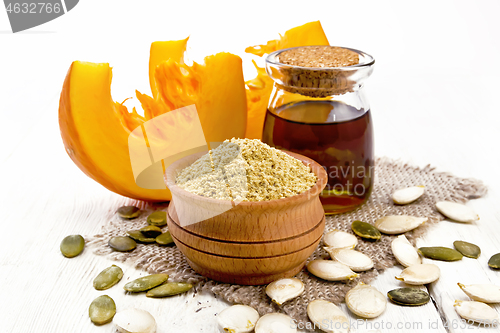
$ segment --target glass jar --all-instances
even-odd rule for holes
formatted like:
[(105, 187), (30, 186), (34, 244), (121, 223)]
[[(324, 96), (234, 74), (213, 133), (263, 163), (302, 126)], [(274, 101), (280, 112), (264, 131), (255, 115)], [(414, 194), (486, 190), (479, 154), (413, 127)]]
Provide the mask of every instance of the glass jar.
[(315, 160), (324, 167), (328, 175), (328, 183), (320, 197), (326, 214), (335, 214), (350, 211), (363, 204), (368, 199), (372, 189), (374, 175), (373, 123), (368, 101), (364, 93), (363, 83), (373, 72), (374, 58), (366, 53), (352, 49), (342, 48), (358, 53), (359, 64), (343, 67), (303, 67), (284, 64), (279, 62), (279, 54), (291, 49), (282, 50), (272, 53), (266, 59), (266, 69), (268, 74), (274, 81), (274, 87), (269, 103), (264, 125), (262, 141), (274, 147), (302, 154)]

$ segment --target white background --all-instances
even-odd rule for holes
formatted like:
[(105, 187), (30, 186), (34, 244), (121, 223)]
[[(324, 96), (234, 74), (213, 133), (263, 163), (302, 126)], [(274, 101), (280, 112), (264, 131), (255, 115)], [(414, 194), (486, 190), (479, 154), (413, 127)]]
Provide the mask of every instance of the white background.
[[(180, 39), (190, 35), (188, 58), (200, 61), (206, 55), (227, 50), (243, 57), (247, 79), (252, 77), (251, 56), (244, 54), (244, 47), (264, 43), (290, 28), (314, 20), (320, 20), (331, 44), (361, 49), (376, 58), (375, 72), (365, 85), (374, 115), (376, 154), (403, 160), (421, 166), (431, 164), (458, 176), (480, 178), (490, 187), (488, 196), (471, 204), (484, 219), (474, 232), (491, 236), (491, 246), (496, 247), (495, 236), (500, 234), (499, 178), (500, 108), (498, 102), (500, 67), (500, 1), (301, 1), (245, 1), (218, 2), (214, 1), (140, 1), (82, 0), (74, 9), (58, 19), (24, 32), (11, 34), (6, 12), (0, 7), (0, 163), (1, 181), (0, 200), (4, 238), (0, 244), (0, 280), (5, 297), (0, 300), (0, 332), (46, 332), (111, 332), (110, 325), (94, 329), (86, 316), (86, 307), (96, 295), (88, 283), (108, 262), (87, 251), (70, 263), (63, 261), (58, 251), (58, 243), (63, 236), (71, 233), (94, 234), (124, 199), (106, 190), (79, 171), (66, 155), (58, 132), (57, 104), (65, 74), (73, 60), (108, 62), (113, 66), (112, 95), (117, 102), (134, 95), (134, 89), (150, 94), (148, 76), (149, 45), (152, 41)], [(169, 300), (148, 310), (161, 316), (159, 332), (186, 330), (190, 332), (212, 332), (215, 312), (226, 306), (207, 297), (202, 301), (213, 302), (212, 313), (198, 312), (182, 308), (183, 298)], [(449, 224), (437, 228), (426, 240), (438, 240), (443, 233), (462, 232), (469, 235), (472, 230)], [(149, 307), (147, 300), (133, 296), (137, 306)], [(175, 322), (175, 330), (170, 330), (165, 322)], [(142, 274), (129, 267), (125, 274)], [(485, 276), (498, 277), (498, 273), (487, 272)], [(128, 106), (139, 105), (134, 100), (126, 102)], [(415, 318), (426, 315), (415, 310)], [(450, 286), (450, 291), (455, 297), (456, 287)], [(447, 279), (441, 286), (448, 289)]]

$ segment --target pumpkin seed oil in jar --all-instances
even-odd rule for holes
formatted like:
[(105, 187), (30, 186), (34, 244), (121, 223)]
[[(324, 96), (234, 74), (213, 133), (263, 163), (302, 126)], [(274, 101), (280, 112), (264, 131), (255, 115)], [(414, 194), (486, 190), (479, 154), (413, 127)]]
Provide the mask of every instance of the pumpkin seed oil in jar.
[(272, 110), (268, 108), (265, 120), (262, 141), (277, 148), (298, 153), (313, 159), (325, 168), (328, 175), (328, 182), (320, 197), (326, 214), (335, 214), (349, 211), (364, 203), (368, 198), (372, 190), (374, 173), (373, 128), (371, 115), (369, 110), (360, 110), (341, 102), (328, 100), (304, 101), (286, 104)]

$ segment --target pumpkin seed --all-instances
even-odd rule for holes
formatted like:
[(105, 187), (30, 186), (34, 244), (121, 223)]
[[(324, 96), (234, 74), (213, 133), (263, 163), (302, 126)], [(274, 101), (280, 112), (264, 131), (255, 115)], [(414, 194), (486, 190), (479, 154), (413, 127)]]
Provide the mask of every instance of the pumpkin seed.
[(136, 248), (136, 242), (132, 239), (130, 237), (122, 236), (117, 236), (115, 237), (111, 237), (108, 242), (108, 245), (113, 249), (117, 251), (124, 252), (130, 251)]
[(100, 272), (98, 276), (93, 280), (93, 285), (96, 290), (104, 290), (108, 289), (116, 284), (120, 281), (123, 276), (123, 272), (121, 268), (115, 265), (113, 265)]
[(84, 238), (80, 235), (70, 235), (65, 237), (62, 241), (60, 245), (60, 250), (63, 255), (68, 258), (71, 258), (77, 256), (83, 251), (85, 244)]
[(491, 268), (498, 269), (500, 268), (500, 253), (494, 255), (489, 259), (488, 264)]
[(307, 268), (309, 272), (318, 277), (330, 281), (334, 281), (351, 280), (358, 277), (359, 275), (353, 271), (347, 266), (339, 262), (328, 260), (317, 259), (312, 261), (307, 264)]
[(257, 311), (253, 308), (249, 306), (243, 305), (234, 305), (225, 309), (217, 315), (217, 319), (218, 325), (221, 331), (225, 332), (240, 333), (248, 333), (253, 331), (256, 324), (259, 319), (259, 315)]
[(358, 242), (356, 236), (349, 233), (333, 229), (335, 230), (329, 231), (331, 232), (326, 233), (323, 239), (325, 244), (329, 247), (334, 248), (355, 248)]
[(296, 278), (285, 278), (278, 280), (271, 283), (265, 289), (266, 293), (276, 304), (281, 305), (285, 302), (298, 296), (304, 291), (304, 285), (302, 281)]
[(166, 212), (164, 211), (156, 211), (154, 212), (148, 216), (147, 221), (148, 224), (160, 227), (164, 226), (167, 224), (166, 219)]
[(91, 320), (94, 324), (101, 325), (110, 322), (116, 314), (116, 307), (115, 303), (113, 299), (107, 295), (102, 295), (93, 300), (89, 308), (89, 316)]
[(484, 324), (491, 324), (494, 322), (498, 323), (499, 318), (497, 312), (492, 308), (488, 305), (484, 303), (475, 301), (464, 301), (456, 300), (454, 306), (457, 313), (464, 319), (473, 321), (477, 323)]
[(121, 218), (126, 219), (133, 219), (137, 218), (140, 215), (141, 211), (140, 209), (134, 206), (121, 206), (117, 211), (117, 213)]
[(141, 231), (137, 230), (130, 230), (132, 231), (127, 231), (128, 234), (130, 238), (131, 238), (138, 242), (143, 243), (152, 243), (156, 241), (156, 239), (154, 238), (149, 238), (144, 235)]
[(174, 242), (172, 237), (169, 231), (166, 232), (156, 237), (156, 242), (161, 245), (168, 245)]
[(131, 308), (126, 310), (119, 312), (114, 316), (113, 322), (120, 333), (156, 333), (156, 322), (153, 316), (148, 312), (144, 310), (140, 309)]
[(279, 313), (268, 313), (260, 318), (257, 322), (255, 329), (255, 333), (296, 333), (297, 329), (293, 325), (293, 319), (285, 314)]
[(464, 257), (461, 253), (453, 249), (445, 247), (422, 247), (417, 250), (424, 257), (436, 260), (449, 261), (455, 261), (460, 260)]
[(389, 291), (387, 295), (390, 300), (394, 303), (399, 305), (408, 306), (418, 306), (426, 304), (430, 301), (430, 295), (426, 291), (415, 288), (411, 288), (405, 287), (407, 288), (400, 288)]
[(377, 240), (381, 238), (381, 234), (379, 230), (372, 225), (368, 223), (360, 221), (354, 221), (351, 225), (351, 227), (354, 233), (359, 236), (363, 238), (374, 240)]
[(375, 222), (375, 227), (382, 232), (388, 234), (400, 234), (412, 230), (416, 228), (428, 220), (427, 218), (421, 218), (412, 216), (402, 215), (389, 215), (391, 216), (386, 216), (379, 219)]
[(409, 267), (409, 266), (417, 264), (421, 264), (421, 259), (417, 251), (407, 239), (405, 235), (400, 235), (391, 242), (391, 247), (393, 254), (398, 262), (405, 267)]
[(463, 255), (467, 257), (476, 259), (480, 256), (481, 252), (480, 248), (476, 245), (468, 242), (462, 241), (456, 241), (452, 244), (454, 244), (455, 249)]
[(313, 301), (308, 304), (307, 309), (307, 313), (310, 320), (314, 323), (316, 327), (325, 332), (336, 333), (345, 333), (349, 332), (350, 328), (349, 320), (344, 312), (338, 307), (334, 303), (324, 300), (319, 299)]
[(400, 276), (396, 276), (396, 279), (403, 281), (407, 284), (412, 285), (418, 285), (427, 284), (436, 281), (440, 276), (440, 271), (439, 267), (433, 264), (417, 264), (408, 267), (401, 272)]
[(323, 248), (328, 252), (331, 258), (349, 267), (352, 271), (358, 272), (365, 271), (373, 268), (374, 264), (371, 258), (359, 251), (347, 248), (335, 249), (328, 247)]
[(465, 223), (469, 222), (473, 222), (479, 220), (479, 216), (469, 207), (465, 205), (459, 203), (447, 201), (436, 202), (436, 207), (439, 212), (450, 219), (459, 222)]
[(155, 238), (160, 235), (162, 234), (162, 232), (160, 228), (156, 226), (150, 225), (140, 229), (140, 231), (145, 237), (150, 238)]
[(360, 282), (357, 286), (348, 291), (345, 296), (345, 301), (348, 308), (355, 314), (360, 317), (369, 319), (378, 317), (385, 311), (387, 303), (386, 297), (374, 287)]
[(153, 297), (157, 298), (171, 296), (183, 293), (189, 291), (194, 285), (187, 283), (173, 282), (169, 282), (171, 283), (166, 283), (152, 289), (147, 292), (146, 297)]
[(408, 204), (415, 201), (421, 196), (424, 194), (425, 190), (425, 186), (414, 186), (410, 187), (397, 190), (393, 193), (392, 197), (393, 201), (397, 204), (403, 205)]
[(140, 292), (149, 290), (164, 283), (170, 277), (166, 274), (154, 274), (146, 276), (134, 280), (126, 284), (124, 287), (125, 290), (131, 292)]
[(482, 284), (466, 285), (459, 283), (457, 284), (462, 290), (466, 294), (472, 299), (476, 301), (487, 303), (500, 303), (500, 287), (490, 284)]

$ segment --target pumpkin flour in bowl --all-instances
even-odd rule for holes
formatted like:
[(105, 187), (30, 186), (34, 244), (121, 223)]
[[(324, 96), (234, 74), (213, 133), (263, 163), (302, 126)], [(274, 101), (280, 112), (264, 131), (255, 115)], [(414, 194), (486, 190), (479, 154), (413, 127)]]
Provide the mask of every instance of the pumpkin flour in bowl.
[(256, 201), (264, 201), (290, 197), (306, 191), (316, 184), (317, 177), (310, 169), (299, 160), (256, 139), (233, 139), (225, 141), (219, 146), (197, 160), (192, 164), (179, 172), (176, 178), (176, 185), (192, 193), (203, 196), (223, 200)]

